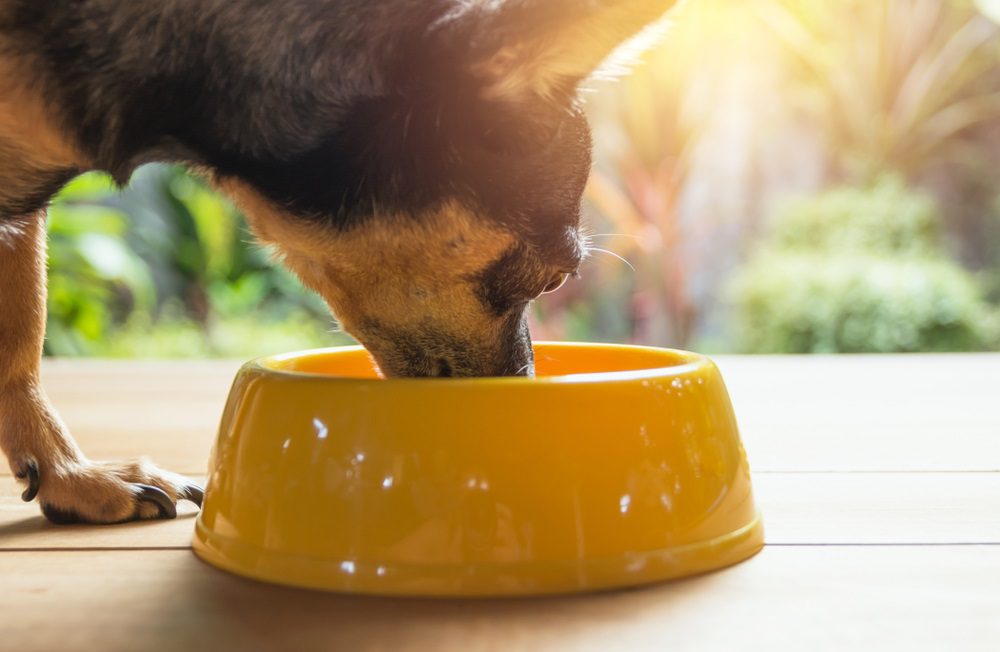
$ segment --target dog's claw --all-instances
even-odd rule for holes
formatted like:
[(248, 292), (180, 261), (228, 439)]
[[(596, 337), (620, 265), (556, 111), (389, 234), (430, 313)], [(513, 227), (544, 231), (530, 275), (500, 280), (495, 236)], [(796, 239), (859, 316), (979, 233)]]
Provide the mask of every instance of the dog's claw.
[(147, 501), (156, 505), (159, 509), (161, 519), (172, 519), (176, 518), (176, 507), (171, 499), (162, 489), (149, 485), (135, 483), (132, 485), (140, 490), (137, 498), (139, 502)]
[(185, 499), (195, 504), (200, 508), (202, 505), (204, 494), (202, 487), (192, 483), (182, 489), (179, 494), (180, 498)]
[(39, 473), (37, 465), (35, 461), (31, 460), (26, 463), (24, 468), (16, 474), (17, 479), (23, 479), (27, 478), (28, 482), (28, 486), (23, 492), (21, 497), (24, 502), (30, 502), (35, 498), (39, 490), (40, 481), (39, 480)]

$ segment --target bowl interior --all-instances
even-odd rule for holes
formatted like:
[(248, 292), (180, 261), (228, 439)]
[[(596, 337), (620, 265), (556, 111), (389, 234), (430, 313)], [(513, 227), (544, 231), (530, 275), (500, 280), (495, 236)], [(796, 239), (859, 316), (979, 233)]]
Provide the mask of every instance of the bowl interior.
[[(567, 344), (535, 343), (536, 379), (599, 374), (608, 381), (616, 378), (607, 374), (619, 375), (622, 379), (634, 377), (630, 372), (677, 374), (704, 359), (696, 354), (676, 350), (606, 344)], [(268, 371), (331, 377), (362, 379), (381, 379), (367, 351), (360, 347), (334, 348), (275, 356), (259, 360), (258, 365)], [(455, 382), (455, 379), (440, 379), (446, 382)]]

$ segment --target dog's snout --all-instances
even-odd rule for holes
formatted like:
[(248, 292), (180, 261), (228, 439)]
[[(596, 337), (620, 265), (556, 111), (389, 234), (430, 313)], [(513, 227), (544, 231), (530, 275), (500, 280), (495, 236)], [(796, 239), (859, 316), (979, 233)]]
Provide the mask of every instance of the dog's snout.
[(534, 375), (534, 364), (530, 356), (526, 360), (523, 355), (515, 356), (506, 355), (490, 355), (470, 356), (457, 355), (453, 357), (429, 357), (425, 363), (408, 365), (405, 369), (395, 369), (392, 375), (419, 376), (438, 378), (467, 377), (491, 377), (514, 376), (529, 377)]
[(428, 377), (432, 378), (473, 377), (532, 376), (534, 372), (533, 356), (530, 342), (512, 342), (496, 347), (476, 347), (468, 344), (446, 348), (441, 341), (429, 342), (425, 340), (416, 342), (400, 338), (389, 340), (375, 340), (369, 349), (383, 374), (392, 377)]
[(533, 352), (525, 315), (510, 316), (494, 327), (478, 329), (472, 333), (449, 332), (442, 328), (395, 328), (374, 320), (365, 321), (361, 328), (353, 329), (356, 336), (368, 349), (383, 375), (391, 377), (428, 377), (435, 378), (525, 376), (532, 376), (534, 371)]
[(444, 358), (440, 358), (435, 361), (433, 372), (433, 377), (453, 377), (453, 368), (450, 362)]

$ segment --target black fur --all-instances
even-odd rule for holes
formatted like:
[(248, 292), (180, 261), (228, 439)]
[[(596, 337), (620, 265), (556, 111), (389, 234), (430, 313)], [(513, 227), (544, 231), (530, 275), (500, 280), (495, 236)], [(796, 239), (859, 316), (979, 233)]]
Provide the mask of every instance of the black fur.
[[(30, 185), (26, 188), (21, 188), (15, 196), (4, 198), (0, 188), (0, 221), (19, 219), (25, 216), (31, 215), (47, 206), (51, 199), (66, 183), (79, 174), (78, 170), (66, 168), (54, 170), (39, 170), (31, 172), (32, 180)], [(0, 147), (0, 158), (5, 156), (2, 145)]]
[(539, 287), (539, 274), (535, 273), (536, 261), (523, 245), (514, 245), (477, 276), (476, 280), (480, 301), (496, 316), (502, 316), (517, 308), (522, 307), (537, 296), (543, 288)]
[(58, 525), (68, 525), (84, 522), (77, 513), (71, 510), (65, 510), (43, 502), (41, 506), (41, 510), (44, 516), (52, 523)]
[(47, 91), (67, 111), (66, 126), (75, 132), (90, 157), (122, 183), (141, 162), (166, 159), (207, 166), (221, 176), (238, 176), (293, 213), (346, 228), (365, 220), (376, 209), (415, 216), (435, 202), (454, 198), (513, 228), (543, 248), (579, 220), (579, 197), (591, 163), (589, 133), (583, 116), (553, 106), (512, 107), (478, 99), (479, 85), (467, 73), (468, 52), (484, 40), (474, 19), (448, 23), (445, 17), (459, 5), (453, 0), (281, 0), (87, 0), (52, 2), (17, 0), (12, 22), (0, 28), (40, 55), (47, 75), (55, 81)]

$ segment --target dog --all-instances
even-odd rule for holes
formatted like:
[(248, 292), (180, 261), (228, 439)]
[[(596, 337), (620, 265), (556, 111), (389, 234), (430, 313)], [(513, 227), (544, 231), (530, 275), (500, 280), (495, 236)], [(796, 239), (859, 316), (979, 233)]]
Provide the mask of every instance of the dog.
[(613, 53), (668, 11), (675, 0), (0, 0), (0, 443), (16, 477), (27, 485), (21, 498), (38, 501), (51, 522), (113, 523), (175, 516), (178, 499), (201, 503), (202, 488), (147, 461), (96, 462), (86, 459), (49, 402), (38, 380), (46, 315), (46, 205), (72, 177), (89, 170), (104, 170), (123, 186), (137, 166), (154, 161), (182, 163), (206, 178), (244, 212), (256, 237), (326, 301), (345, 329), (364, 345), (387, 376), (531, 375), (534, 367), (525, 311), (532, 300), (575, 274), (586, 249), (579, 227), (581, 198), (591, 163), (590, 129), (578, 103), (578, 87)]

